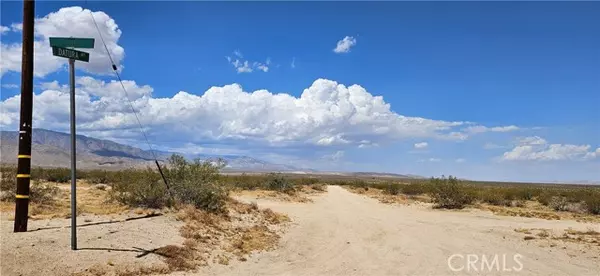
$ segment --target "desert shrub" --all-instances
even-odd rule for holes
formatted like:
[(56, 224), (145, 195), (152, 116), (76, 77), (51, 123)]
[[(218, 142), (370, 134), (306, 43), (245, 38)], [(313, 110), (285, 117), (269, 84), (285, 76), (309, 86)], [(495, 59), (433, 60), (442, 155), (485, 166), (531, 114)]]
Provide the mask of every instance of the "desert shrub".
[(118, 179), (115, 178), (119, 177), (119, 172), (111, 172), (104, 170), (89, 170), (85, 171), (77, 172), (77, 178), (85, 179), (89, 182), (93, 184), (108, 184), (112, 183)]
[(434, 203), (436, 203), (436, 207), (440, 208), (455, 209), (461, 209), (473, 202), (473, 192), (465, 185), (459, 182), (457, 178), (450, 176), (451, 177), (433, 178), (430, 180), (432, 187), (431, 197)]
[(591, 193), (586, 196), (583, 200), (585, 207), (586, 211), (589, 213), (596, 215), (600, 215), (600, 192), (595, 192), (597, 193)]
[(535, 196), (539, 195), (539, 189), (527, 188), (519, 188), (517, 189), (513, 189), (515, 190), (515, 194), (514, 199), (521, 200), (532, 200)]
[(318, 191), (322, 191), (321, 192), (327, 191), (327, 186), (325, 184), (321, 183), (317, 183), (310, 185), (311, 189)]
[(247, 190), (254, 190), (260, 188), (264, 186), (265, 181), (263, 176), (250, 176), (244, 173), (241, 175), (237, 176), (225, 177), (223, 180), (233, 187), (238, 189)]
[(282, 192), (289, 194), (293, 194), (295, 191), (295, 187), (294, 183), (290, 181), (286, 178), (283, 175), (274, 173), (271, 173), (267, 175), (265, 186), (268, 190), (270, 190)]
[(429, 186), (425, 183), (418, 183), (414, 182), (416, 183), (410, 183), (402, 186), (401, 189), (402, 193), (408, 195), (419, 195), (424, 194), (429, 192), (430, 190)]
[(397, 183), (388, 183), (385, 188), (384, 191), (386, 194), (394, 195), (398, 195), (401, 191), (401, 184)]
[[(30, 183), (30, 189), (29, 194), (31, 202), (42, 204), (48, 204), (53, 203), (60, 192), (60, 189), (54, 185), (32, 180)], [(1, 172), (0, 185), (1, 201), (14, 201), (15, 199), (17, 183), (16, 177), (17, 167), (2, 167)]]
[(191, 204), (200, 209), (216, 213), (225, 211), (225, 204), (228, 197), (228, 190), (220, 180), (219, 170), (225, 165), (221, 160), (212, 161), (214, 160), (202, 161), (197, 159), (192, 162), (188, 162), (182, 156), (174, 155), (169, 158), (169, 165), (163, 169), (164, 173), (170, 184), (170, 194), (177, 202), (185, 204)]
[(149, 168), (145, 170), (130, 169), (122, 171), (120, 175), (113, 184), (113, 188), (110, 192), (110, 197), (115, 200), (124, 204), (137, 207), (160, 208), (171, 205), (165, 185), (161, 181), (161, 175)]
[(389, 184), (391, 183), (385, 182), (375, 182), (373, 183), (368, 183), (368, 187), (377, 189), (382, 190), (385, 192), (386, 192), (385, 189), (386, 191), (389, 187)]
[(293, 182), (297, 185), (309, 185), (309, 186), (320, 182), (321, 181), (317, 178), (311, 177), (301, 177), (303, 178), (298, 178), (293, 180)]
[(369, 185), (366, 181), (362, 180), (354, 180), (350, 185), (356, 188), (361, 188), (367, 190), (369, 189)]
[(17, 188), (16, 187), (16, 176), (17, 168), (15, 167), (10, 167), (6, 166), (8, 167), (1, 167), (0, 172), (1, 173), (0, 180), (0, 191), (4, 192), (5, 191), (10, 192), (8, 191), (12, 191)]
[(543, 205), (548, 206), (549, 206), (550, 203), (552, 199), (555, 195), (556, 194), (552, 192), (546, 190), (542, 192), (537, 196), (537, 201)]
[(344, 180), (334, 180), (336, 181), (332, 181), (333, 186), (334, 185), (343, 186), (353, 186), (353, 182)]
[(511, 195), (504, 193), (501, 189), (485, 188), (481, 190), (480, 190), (478, 194), (479, 195), (479, 199), (483, 202), (498, 206), (510, 206), (512, 202), (513, 197)]
[(71, 177), (71, 170), (68, 168), (32, 168), (31, 175), (32, 179), (37, 180), (43, 180), (51, 182), (66, 183), (70, 181)]
[(551, 208), (556, 211), (567, 211), (569, 206), (569, 202), (566, 197), (560, 196), (553, 196), (550, 201), (548, 205)]
[(558, 195), (564, 197), (567, 202), (574, 203), (579, 203), (583, 200), (582, 199), (586, 197), (586, 195), (593, 191), (590, 190), (581, 188), (577, 188), (573, 189), (562, 189), (558, 191)]
[(42, 183), (35, 181), (33, 181), (30, 186), (30, 201), (35, 203), (44, 204), (49, 204), (54, 203), (56, 199), (60, 193), (60, 189), (55, 185), (48, 183)]

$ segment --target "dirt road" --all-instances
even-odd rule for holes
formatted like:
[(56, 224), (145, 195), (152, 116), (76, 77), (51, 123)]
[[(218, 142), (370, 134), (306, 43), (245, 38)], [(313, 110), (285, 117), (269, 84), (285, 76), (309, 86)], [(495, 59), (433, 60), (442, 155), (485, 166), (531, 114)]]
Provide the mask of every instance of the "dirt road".
[[(545, 228), (560, 231), (569, 228), (584, 230), (592, 228), (600, 232), (600, 225), (570, 221), (552, 221), (537, 219), (496, 216), (482, 211), (441, 211), (419, 206), (393, 206), (380, 203), (373, 199), (351, 193), (337, 186), (328, 186), (328, 193), (315, 198), (313, 204), (285, 203), (242, 198), (258, 202), (259, 206), (271, 208), (276, 211), (287, 213), (294, 222), (276, 250), (255, 255), (246, 262), (232, 262), (229, 266), (215, 265), (202, 269), (198, 275), (401, 275), (600, 275), (599, 247), (559, 241), (555, 247), (549, 247), (549, 241), (534, 240), (524, 241), (523, 234), (515, 232), (515, 228)], [(496, 255), (498, 263), (493, 262)]]
[[(294, 203), (246, 197), (240, 199), (247, 201), (256, 201), (261, 208), (269, 208), (288, 215), (292, 219), (276, 250), (254, 254), (245, 261), (231, 260), (228, 266), (215, 263), (196, 272), (180, 272), (172, 275), (420, 275), (600, 275), (600, 245), (547, 239), (533, 235), (534, 240), (524, 240), (525, 234), (513, 230), (520, 228), (534, 228), (549, 229), (560, 235), (566, 229), (600, 231), (599, 223), (581, 223), (570, 220), (553, 221), (540, 219), (499, 216), (479, 210), (450, 211), (434, 210), (425, 205), (387, 205), (366, 196), (351, 193), (337, 186), (328, 186), (328, 192), (314, 196), (312, 203)], [(154, 263), (165, 265), (160, 257), (146, 253), (161, 246), (183, 244), (179, 229), (183, 224), (170, 215), (120, 222), (123, 217), (119, 215), (114, 222), (94, 224), (108, 220), (110, 216), (80, 216), (81, 223), (91, 225), (78, 227), (78, 238), (81, 250), (73, 251), (69, 248), (70, 232), (68, 219), (31, 220), (29, 233), (12, 234), (12, 222), (2, 219), (0, 251), (0, 275), (68, 275), (67, 271), (82, 270), (96, 264), (130, 265), (136, 263), (147, 265)], [(45, 230), (35, 231), (38, 227)]]

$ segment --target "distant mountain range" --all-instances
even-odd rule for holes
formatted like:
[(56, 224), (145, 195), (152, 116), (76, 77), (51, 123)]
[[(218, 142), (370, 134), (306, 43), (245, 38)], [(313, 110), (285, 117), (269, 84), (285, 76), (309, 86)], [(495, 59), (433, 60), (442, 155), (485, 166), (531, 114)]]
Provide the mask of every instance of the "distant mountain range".
[[(77, 167), (84, 169), (119, 169), (129, 167), (139, 167), (154, 166), (154, 158), (152, 152), (107, 140), (98, 139), (81, 135), (76, 135)], [(163, 163), (174, 153), (179, 154), (189, 159), (213, 160), (217, 158), (223, 159), (226, 163), (225, 171), (236, 172), (282, 172), (300, 174), (312, 174), (346, 176), (369, 177), (414, 178), (423, 178), (419, 176), (388, 173), (354, 172), (322, 172), (311, 169), (299, 168), (292, 166), (272, 163), (247, 156), (237, 155), (222, 155), (184, 154), (175, 152), (155, 151), (158, 160)], [(70, 167), (70, 134), (37, 128), (32, 131), (32, 165), (46, 167)], [(15, 164), (17, 160), (19, 133), (15, 131), (0, 131), (0, 162), (7, 164)]]
[[(78, 134), (76, 140), (77, 162), (78, 168), (109, 168), (137, 167), (151, 165), (154, 160), (152, 152), (135, 147), (121, 144), (108, 140), (102, 140)], [(34, 129), (32, 133), (32, 162), (33, 166), (56, 167), (70, 167), (70, 134), (43, 129)], [(295, 171), (300, 169), (291, 166), (276, 164), (246, 156), (228, 155), (192, 155), (173, 152), (155, 151), (158, 160), (163, 162), (174, 153), (179, 154), (190, 159), (198, 158), (204, 160), (220, 158), (226, 161), (228, 170), (253, 171)], [(0, 142), (1, 163), (16, 163), (18, 150), (18, 139), (19, 135), (17, 131), (1, 131)]]

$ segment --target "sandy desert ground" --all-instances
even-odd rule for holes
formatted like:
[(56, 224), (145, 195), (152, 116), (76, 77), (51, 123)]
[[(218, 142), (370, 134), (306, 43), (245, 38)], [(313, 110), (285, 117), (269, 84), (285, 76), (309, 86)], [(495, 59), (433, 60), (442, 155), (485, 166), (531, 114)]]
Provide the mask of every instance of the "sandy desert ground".
[[(570, 220), (553, 220), (500, 216), (481, 210), (441, 211), (432, 209), (425, 204), (399, 205), (382, 204), (375, 199), (352, 193), (338, 186), (328, 186), (328, 192), (315, 196), (312, 203), (285, 202), (242, 196), (239, 200), (258, 203), (260, 207), (287, 214), (292, 220), (275, 250), (251, 254), (247, 261), (232, 260), (229, 265), (211, 264), (193, 272), (177, 272), (170, 275), (583, 275), (600, 275), (600, 244), (547, 239), (532, 234), (533, 239), (525, 240), (526, 233), (514, 229), (544, 229), (559, 236), (567, 229), (574, 231), (600, 231), (600, 224), (578, 222)], [(79, 247), (88, 249), (70, 251), (69, 236), (68, 219), (30, 221), (30, 229), (44, 228), (48, 229), (12, 234), (12, 222), (2, 219), (1, 259), (2, 275), (65, 275), (67, 271), (80, 270), (96, 263), (149, 263), (160, 262), (160, 258), (147, 252), (159, 246), (182, 243), (183, 239), (178, 235), (179, 222), (168, 216), (163, 216), (96, 225), (91, 223), (108, 220), (107, 216), (88, 217), (88, 225), (79, 229)], [(497, 254), (498, 266), (487, 267)], [(86, 217), (78, 219), (84, 225)], [(483, 257), (490, 261), (486, 264), (482, 262)]]

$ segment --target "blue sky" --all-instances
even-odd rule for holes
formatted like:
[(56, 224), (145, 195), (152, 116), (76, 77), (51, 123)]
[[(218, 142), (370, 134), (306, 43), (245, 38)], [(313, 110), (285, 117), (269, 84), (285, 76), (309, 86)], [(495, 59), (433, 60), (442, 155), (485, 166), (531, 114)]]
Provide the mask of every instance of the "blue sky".
[[(477, 179), (544, 181), (561, 180), (600, 180), (600, 65), (600, 2), (383, 2), (377, 3), (355, 2), (250, 2), (246, 3), (186, 2), (113, 2), (91, 1), (82, 6), (96, 14), (117, 56), (123, 79), (132, 81), (131, 89), (140, 92), (133, 99), (146, 121), (152, 142), (159, 148), (203, 152), (245, 154), (275, 162), (327, 170), (382, 171), (430, 175), (450, 174)], [(122, 92), (108, 84), (113, 78), (102, 65), (102, 58), (82, 66), (79, 92), (94, 113), (83, 121), (82, 133), (146, 147), (134, 130), (125, 109), (115, 107)], [(20, 49), (9, 47), (21, 41), (21, 32), (11, 24), (22, 22), (21, 2), (2, 2), (2, 74), (3, 128), (10, 129), (15, 125), (14, 109), (20, 76), (18, 63), (8, 55), (20, 56)], [(37, 2), (40, 51), (47, 36), (70, 35), (98, 37), (88, 11), (60, 10), (64, 7), (81, 6), (83, 2), (48, 2)], [(35, 79), (38, 95), (50, 89), (39, 101), (60, 99), (67, 81), (66, 66), (48, 56), (36, 63), (46, 70)], [(41, 107), (38, 126), (64, 130), (63, 114), (50, 105)], [(346, 89), (352, 95), (383, 96), (381, 105), (374, 99), (363, 100), (322, 97)], [(313, 88), (320, 101), (298, 101), (307, 88)], [(333, 49), (347, 36), (355, 44), (338, 54)], [(222, 87), (223, 96), (202, 97), (210, 87)], [(178, 104), (189, 103), (189, 112), (178, 113)], [(97, 43), (91, 58), (102, 56), (103, 50)], [(237, 72), (246, 60), (252, 72)], [(270, 95), (246, 94), (262, 89), (269, 91)], [(424, 122), (407, 122), (404, 118), (424, 118)], [(331, 107), (363, 111), (336, 112)], [(117, 27), (103, 23), (112, 18)], [(349, 88), (359, 84), (363, 92)], [(286, 93), (285, 100), (272, 95)], [(120, 117), (108, 105), (123, 112)], [(239, 84), (240, 91), (227, 85)], [(100, 109), (101, 97), (107, 98)]]

